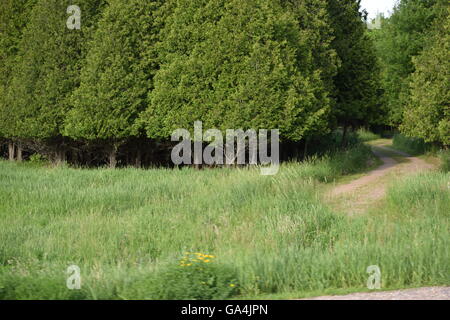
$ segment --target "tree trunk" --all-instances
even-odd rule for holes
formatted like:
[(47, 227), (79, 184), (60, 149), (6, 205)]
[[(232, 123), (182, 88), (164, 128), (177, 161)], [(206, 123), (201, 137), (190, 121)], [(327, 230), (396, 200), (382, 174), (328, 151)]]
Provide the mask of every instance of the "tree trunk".
[(20, 162), (23, 160), (22, 152), (22, 148), (18, 145), (16, 146), (17, 148), (17, 161)]
[(308, 139), (305, 140), (304, 151), (303, 157), (305, 160), (308, 154)]
[(136, 153), (135, 166), (137, 168), (141, 168), (142, 164), (142, 153), (140, 149), (138, 149)]
[(114, 169), (116, 168), (117, 164), (117, 149), (116, 147), (112, 147), (110, 151), (108, 156), (109, 160), (109, 168)]
[(61, 149), (58, 148), (55, 153), (55, 164), (58, 166), (62, 165), (65, 161), (66, 163), (66, 154), (65, 150)]
[(72, 150), (71, 153), (71, 160), (74, 165), (77, 166), (79, 165), (79, 156), (77, 150)]
[(15, 147), (13, 143), (14, 142), (9, 142), (8, 145), (8, 151), (9, 161), (14, 161), (15, 155)]

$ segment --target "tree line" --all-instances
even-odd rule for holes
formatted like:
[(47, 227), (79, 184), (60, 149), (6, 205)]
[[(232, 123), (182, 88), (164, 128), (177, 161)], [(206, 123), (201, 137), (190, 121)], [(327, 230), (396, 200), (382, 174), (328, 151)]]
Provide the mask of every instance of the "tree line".
[[(22, 159), (22, 151), (39, 153), (56, 163), (65, 162), (90, 165), (137, 165), (168, 162), (171, 133), (178, 128), (192, 129), (194, 121), (202, 121), (205, 128), (229, 129), (279, 129), (281, 141), (288, 153), (294, 156), (338, 127), (343, 127), (344, 136), (349, 127), (394, 123), (394, 106), (385, 107), (396, 91), (391, 91), (390, 75), (399, 69), (390, 67), (388, 38), (405, 3), (420, 1), (402, 1), (385, 29), (370, 32), (366, 25), (366, 14), (360, 10), (360, 0), (129, 0), (23, 0), (1, 0), (0, 7), (0, 139), (11, 159)], [(448, 53), (448, 23), (434, 26), (427, 20), (435, 37), (425, 36), (431, 43), (421, 56), (409, 63), (421, 65), (411, 77), (410, 84), (418, 88), (408, 101), (412, 105), (420, 104), (416, 112), (405, 112), (401, 122), (394, 124), (407, 132), (410, 127), (408, 123), (428, 112), (427, 104), (438, 107), (439, 103), (423, 84), (429, 77), (428, 72), (440, 72), (433, 67), (437, 57), (443, 61)], [(67, 7), (74, 4), (81, 8), (81, 29), (67, 29)], [(448, 103), (446, 119), (437, 126), (442, 133), (448, 129)], [(430, 83), (433, 90), (442, 90), (449, 82)], [(448, 75), (443, 68), (438, 81), (444, 81)], [(430, 114), (429, 122), (434, 124), (435, 117)], [(404, 82), (392, 80), (396, 86)], [(405, 72), (397, 77), (407, 77)]]
[(420, 138), (427, 142), (436, 144), (442, 147), (448, 147), (450, 143), (450, 17), (450, 6), (448, 0), (402, 0), (395, 8), (392, 16), (382, 22), (382, 28), (372, 33), (381, 69), (381, 80), (384, 93), (384, 108), (387, 115), (386, 122), (408, 136)]

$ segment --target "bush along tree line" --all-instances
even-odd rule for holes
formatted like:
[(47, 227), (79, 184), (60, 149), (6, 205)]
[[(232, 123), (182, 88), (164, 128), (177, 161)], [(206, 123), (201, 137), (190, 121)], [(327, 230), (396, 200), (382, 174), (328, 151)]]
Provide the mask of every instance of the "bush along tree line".
[[(415, 136), (448, 145), (448, 98), (435, 94), (448, 88), (448, 23), (434, 23), (438, 16), (448, 22), (444, 1), (429, 1), (421, 7), (421, 1), (401, 1), (392, 17), (385, 21), (386, 29), (368, 31), (366, 24), (366, 14), (360, 10), (360, 1), (348, 0), (128, 0), (77, 0), (76, 4), (81, 10), (81, 28), (68, 29), (67, 22), (71, 15), (66, 9), (74, 3), (68, 0), (3, 0), (0, 5), (0, 137), (3, 154), (14, 161), (38, 152), (56, 164), (66, 162), (78, 165), (136, 165), (170, 164), (171, 134), (177, 128), (192, 129), (194, 121), (203, 121), (203, 128), (230, 129), (280, 129), (282, 158), (300, 157), (312, 151), (338, 127), (342, 128), (344, 146), (348, 128), (381, 125), (388, 122)], [(403, 11), (413, 15), (421, 29), (417, 41), (404, 40), (398, 33), (409, 30)], [(390, 57), (397, 35), (405, 45), (417, 46), (401, 52), (406, 57)], [(394, 84), (404, 86), (405, 102), (390, 105), (401, 99), (388, 89)], [(417, 118), (424, 119), (423, 126), (410, 126)], [(394, 114), (402, 114), (401, 121), (396, 122)], [(403, 70), (392, 63), (405, 63)], [(392, 74), (400, 80), (389, 83)], [(423, 13), (408, 7), (419, 6)], [(419, 44), (426, 38), (429, 44)]]

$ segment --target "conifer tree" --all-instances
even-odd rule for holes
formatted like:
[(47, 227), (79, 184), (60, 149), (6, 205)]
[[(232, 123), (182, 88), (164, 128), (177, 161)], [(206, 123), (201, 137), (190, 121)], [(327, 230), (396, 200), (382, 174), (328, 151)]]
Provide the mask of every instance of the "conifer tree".
[(146, 99), (148, 92), (152, 90), (153, 85), (152, 80), (157, 66), (153, 49), (158, 36), (156, 22), (156, 16), (160, 3), (156, 1), (146, 1), (134, 0), (128, 1), (110, 0), (108, 5), (103, 14), (90, 46), (85, 65), (82, 71), (80, 87), (74, 92), (73, 98), (74, 108), (69, 112), (64, 133), (74, 138), (92, 140), (102, 140), (106, 144), (109, 157), (110, 166), (115, 167), (118, 147), (128, 138), (140, 134), (136, 124), (136, 119), (146, 106)]
[(332, 44), (338, 55), (341, 62), (337, 75), (334, 78), (336, 104), (333, 113), (338, 125), (341, 125), (344, 129), (345, 136), (347, 126), (352, 125), (370, 124), (370, 122), (374, 122), (377, 116), (380, 112), (379, 108), (378, 91), (380, 87), (379, 76), (379, 71), (372, 41), (369, 37), (367, 27), (363, 20), (364, 16), (360, 11), (360, 1), (350, 0), (328, 0), (328, 8), (330, 17), (334, 31), (334, 39)]
[(384, 89), (386, 106), (389, 114), (389, 124), (397, 128), (403, 122), (404, 106), (407, 105), (409, 97), (409, 87), (410, 75), (415, 71), (415, 66), (413, 62), (413, 58), (421, 53), (428, 37), (428, 33), (440, 9), (434, 5), (440, 2), (444, 3), (448, 6), (448, 0), (401, 0), (395, 8), (393, 13), (390, 18), (385, 20), (377, 37), (376, 46), (377, 54), (380, 58), (382, 70), (382, 85)]
[(312, 41), (310, 30), (302, 29), (295, 13), (285, 8), (282, 1), (254, 0), (245, 1), (203, 0), (180, 0), (162, 31), (162, 41), (158, 49), (162, 65), (155, 78), (155, 88), (150, 95), (149, 108), (142, 118), (146, 125), (147, 132), (150, 137), (167, 139), (176, 128), (192, 128), (194, 121), (203, 120), (204, 127), (224, 130), (228, 128), (280, 129), (282, 138), (295, 141), (303, 138), (312, 131), (327, 130), (327, 113), (330, 107), (321, 72), (313, 67)]
[(439, 143), (444, 146), (450, 146), (450, 13), (450, 9), (448, 6), (442, 10), (443, 14), (436, 20), (433, 32), (424, 49), (421, 54), (413, 59), (415, 70), (411, 77), (410, 96), (404, 114), (403, 122), (401, 128), (402, 132), (410, 136), (422, 138), (427, 142)]
[(54, 159), (58, 161), (64, 160), (65, 153), (64, 140), (61, 134), (65, 117), (71, 105), (70, 96), (79, 83), (79, 71), (84, 59), (86, 41), (95, 23), (95, 19), (102, 7), (103, 0), (81, 0), (77, 2), (81, 10), (81, 29), (68, 29), (67, 20), (71, 17), (68, 13), (68, 7), (72, 5), (72, 1), (50, 0), (38, 0), (31, 11), (27, 25), (19, 45), (19, 51), (15, 67), (13, 69), (14, 76), (10, 84), (6, 97), (9, 110), (13, 117), (11, 135), (28, 141), (37, 150), (48, 153)]
[[(11, 107), (8, 103), (6, 98), (13, 74), (13, 69), (15, 65), (17, 57), (19, 44), (22, 37), (23, 30), (28, 20), (30, 11), (36, 0), (5, 0), (0, 2), (0, 138), (8, 138), (8, 143), (9, 159), (12, 160), (15, 158), (14, 133), (14, 125), (15, 121), (12, 112)], [(21, 151), (19, 146), (17, 152), (19, 159)]]

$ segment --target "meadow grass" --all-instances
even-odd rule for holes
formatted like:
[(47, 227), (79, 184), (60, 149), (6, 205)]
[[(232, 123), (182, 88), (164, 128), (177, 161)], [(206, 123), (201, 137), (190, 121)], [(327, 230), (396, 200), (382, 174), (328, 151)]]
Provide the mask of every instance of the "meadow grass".
[[(298, 297), (331, 290), (365, 290), (368, 275), (365, 268), (377, 264), (382, 270), (382, 288), (393, 288), (439, 284), (450, 284), (449, 226), (450, 202), (448, 185), (450, 177), (449, 173), (437, 172), (410, 177), (392, 185), (382, 209), (357, 217), (350, 217), (344, 212), (334, 212), (320, 201), (321, 186), (343, 175), (363, 171), (370, 158), (369, 149), (359, 146), (347, 151), (303, 162), (283, 164), (278, 175), (270, 177), (261, 176), (258, 169), (218, 169), (197, 171), (189, 168), (178, 170), (161, 169), (143, 170), (129, 168), (116, 170), (96, 169), (49, 168), (41, 165), (0, 162), (0, 299), (220, 299), (272, 295)], [(81, 268), (82, 290), (67, 290), (65, 270), (73, 263)], [(194, 259), (199, 253), (211, 255), (214, 259)]]
[(440, 166), (442, 171), (445, 172), (450, 172), (450, 151), (449, 149), (447, 150), (440, 150), (442, 151), (438, 152), (438, 156), (440, 159), (441, 164)]
[(401, 134), (395, 134), (393, 140), (393, 146), (394, 148), (412, 155), (420, 155), (425, 153), (430, 150), (431, 146), (423, 141), (423, 140), (424, 139), (407, 137)]
[(412, 138), (404, 136), (401, 134), (395, 134), (393, 140), (392, 147), (412, 155), (418, 156), (419, 155), (425, 160), (431, 162), (438, 161), (441, 171), (446, 172), (450, 171), (450, 149), (438, 149), (437, 146), (430, 143), (425, 143), (422, 139), (418, 138)]
[(362, 128), (361, 128), (356, 131), (356, 133), (359, 140), (359, 141), (366, 142), (376, 140), (381, 138), (382, 137), (378, 134), (376, 134), (366, 129)]

